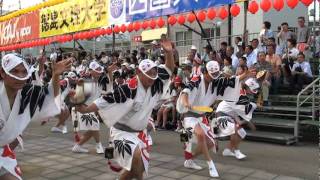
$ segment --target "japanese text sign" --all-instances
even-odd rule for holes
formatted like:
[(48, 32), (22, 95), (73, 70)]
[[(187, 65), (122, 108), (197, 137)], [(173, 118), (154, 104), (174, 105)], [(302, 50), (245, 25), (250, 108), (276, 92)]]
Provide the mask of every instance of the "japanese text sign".
[[(163, 16), (187, 12), (194, 10), (205, 9), (211, 7), (220, 5), (231, 4), (235, 2), (235, 0), (110, 0), (110, 9), (112, 18), (117, 18), (121, 16), (121, 14), (126, 14), (126, 21), (130, 22), (140, 20), (151, 18), (159, 16)], [(110, 22), (111, 25), (114, 22)], [(114, 21), (115, 23), (118, 21)]]
[(7, 21), (3, 22), (0, 23), (0, 46), (16, 43), (25, 41), (39, 38), (39, 11), (33, 11), (33, 12), (14, 18), (11, 19)]
[(42, 9), (40, 12), (40, 36), (45, 37), (63, 34), (78, 31), (96, 28), (102, 27), (107, 25), (107, 12), (108, 0), (71, 0), (64, 3), (54, 6)]

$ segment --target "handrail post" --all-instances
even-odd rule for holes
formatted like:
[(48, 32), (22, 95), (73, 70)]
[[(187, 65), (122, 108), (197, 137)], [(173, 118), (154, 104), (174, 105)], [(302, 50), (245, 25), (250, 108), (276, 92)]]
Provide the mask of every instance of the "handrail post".
[(315, 87), (316, 83), (314, 83), (313, 85), (313, 89), (312, 93), (313, 91), (312, 104), (312, 121), (316, 120), (315, 119), (315, 96), (316, 92), (315, 91)]
[(300, 105), (300, 92), (297, 97), (297, 101), (296, 114), (296, 119), (294, 127), (294, 137), (296, 138), (296, 142), (298, 142), (298, 135), (299, 133), (298, 134), (299, 129), (298, 131), (299, 119), (299, 115), (300, 107), (299, 109)]

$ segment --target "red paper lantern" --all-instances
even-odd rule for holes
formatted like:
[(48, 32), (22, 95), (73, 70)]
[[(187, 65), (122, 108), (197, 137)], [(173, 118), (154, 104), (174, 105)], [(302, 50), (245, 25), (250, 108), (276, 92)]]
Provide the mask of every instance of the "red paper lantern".
[(120, 27), (117, 25), (116, 24), (113, 28), (113, 30), (117, 35), (120, 31)]
[(289, 8), (290, 7), (292, 9), (293, 9), (298, 5), (299, 1), (300, 0), (287, 0), (287, 4)]
[(188, 18), (189, 23), (193, 23), (196, 19), (196, 17), (193, 13), (189, 13)]
[(208, 18), (211, 20), (213, 20), (216, 16), (216, 12), (214, 8), (210, 8), (207, 13)]
[(273, 5), (274, 9), (277, 9), (275, 10), (280, 11), (284, 6), (284, 1), (282, 0), (274, 0), (274, 4)]
[(205, 21), (206, 17), (206, 14), (204, 10), (202, 10), (198, 12), (197, 15), (198, 20), (201, 22)]
[(157, 23), (160, 28), (162, 28), (165, 24), (165, 22), (161, 16), (160, 18), (159, 18)]
[(128, 32), (132, 32), (134, 28), (133, 25), (133, 23), (130, 23), (127, 28)]
[(109, 26), (106, 31), (107, 35), (111, 35), (112, 34), (112, 30)]
[(314, 0), (300, 0), (305, 6), (309, 6), (313, 1)]
[(182, 15), (181, 15), (177, 18), (177, 22), (181, 25), (183, 25), (185, 22), (185, 17)]
[(75, 40), (79, 39), (80, 37), (79, 38), (79, 33), (75, 33), (73, 37)]
[(138, 21), (139, 22), (135, 22), (134, 25), (134, 29), (135, 31), (139, 31), (141, 27), (141, 23)]
[(262, 0), (260, 3), (260, 7), (264, 12), (268, 12), (271, 7), (271, 1), (269, 0)]
[(142, 27), (143, 29), (147, 29), (149, 26), (149, 21), (147, 20), (142, 23)]
[(228, 16), (228, 12), (224, 6), (222, 6), (219, 10), (218, 14), (219, 18), (221, 18), (223, 20)]
[(253, 14), (254, 14), (258, 11), (259, 7), (256, 1), (251, 1), (249, 5), (248, 6), (248, 11)]
[(67, 41), (71, 41), (73, 38), (73, 36), (71, 35), (67, 35), (66, 40)]
[(231, 15), (235, 17), (239, 15), (240, 11), (240, 8), (237, 4), (233, 4), (230, 9), (230, 11)]
[(150, 22), (150, 28), (153, 29), (155, 28), (157, 24), (156, 20), (152, 19)]
[(122, 24), (120, 28), (121, 32), (124, 33), (126, 32), (127, 28), (125, 24)]
[(177, 20), (175, 16), (170, 16), (168, 19), (168, 24), (173, 25), (177, 22)]

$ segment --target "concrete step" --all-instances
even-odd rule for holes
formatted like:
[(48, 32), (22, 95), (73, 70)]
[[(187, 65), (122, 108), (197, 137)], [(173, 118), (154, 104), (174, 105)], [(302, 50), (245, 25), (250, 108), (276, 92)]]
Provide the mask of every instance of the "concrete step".
[[(297, 95), (270, 95), (269, 98), (272, 101), (296, 101), (297, 99)], [(300, 98), (300, 100), (304, 100), (309, 96), (307, 95), (301, 95)], [(320, 100), (320, 97), (318, 96), (315, 97), (316, 100)], [(311, 99), (307, 101), (308, 102), (312, 101), (311, 100)]]
[(308, 125), (313, 126), (320, 127), (320, 125), (319, 120), (313, 120), (315, 121), (311, 120), (301, 120), (300, 123), (302, 125)]
[[(284, 117), (289, 120), (295, 120), (296, 118), (296, 114), (294, 113), (291, 114), (287, 113), (279, 113), (262, 111), (257, 111), (255, 112), (254, 113), (254, 118), (257, 117), (261, 117), (278, 118), (284, 118)], [(312, 118), (312, 115), (311, 114), (307, 115), (303, 114), (300, 114), (300, 119), (303, 120), (308, 120)]]
[(289, 145), (293, 144), (297, 142), (297, 138), (292, 134), (282, 133), (271, 132), (263, 131), (251, 131), (247, 130), (247, 134), (246, 138), (247, 140), (258, 141), (268, 142)]
[[(296, 107), (288, 106), (280, 106), (273, 105), (269, 106), (264, 106), (262, 109), (263, 112), (267, 111), (278, 112), (285, 112), (289, 114), (296, 113)], [(311, 113), (312, 111), (312, 107), (310, 106), (306, 106), (308, 107), (301, 107), (300, 109), (300, 113)], [(258, 109), (257, 109), (256, 111), (262, 111)], [(314, 107), (317, 108), (319, 107)]]
[(253, 118), (252, 121), (256, 126), (270, 127), (281, 128), (286, 128), (293, 129), (295, 121), (293, 120), (289, 120), (278, 118), (259, 117), (258, 117), (257, 118)]

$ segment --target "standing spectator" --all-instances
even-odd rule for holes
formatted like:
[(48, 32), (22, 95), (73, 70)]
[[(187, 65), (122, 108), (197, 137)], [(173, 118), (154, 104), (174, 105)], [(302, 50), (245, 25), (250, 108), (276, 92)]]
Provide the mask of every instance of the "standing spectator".
[(178, 70), (178, 73), (177, 73), (180, 78), (182, 79), (182, 83), (185, 84), (186, 84), (190, 81), (191, 77), (192, 69), (192, 64), (187, 62), (184, 62)]
[(197, 52), (197, 47), (194, 45), (192, 45), (190, 51), (193, 55), (194, 57)]
[(221, 42), (220, 46), (219, 55), (220, 53), (220, 58), (223, 60), (226, 56), (226, 50), (228, 45), (227, 42)]
[(211, 45), (206, 45), (204, 48), (204, 55), (202, 57), (202, 61), (206, 63), (209, 61), (210, 61), (209, 53), (213, 50), (212, 49)]
[(228, 46), (226, 50), (226, 56), (232, 59), (232, 69), (235, 73), (237, 67), (238, 67), (239, 62), (238, 58), (234, 53), (234, 48), (232, 46)]
[(201, 58), (200, 54), (196, 53), (195, 57), (194, 55), (193, 65), (192, 72), (191, 76), (193, 77), (194, 76), (200, 76), (202, 73), (202, 66), (201, 66), (203, 62), (201, 59)]
[(152, 40), (151, 46), (152, 44), (151, 55), (151, 59), (152, 61), (156, 61), (161, 55), (161, 49), (157, 41), (155, 39), (153, 42)]
[[(258, 81), (261, 83), (263, 106), (268, 106), (269, 89), (270, 85), (270, 73), (272, 70), (271, 64), (270, 63), (266, 61), (266, 56), (265, 52), (259, 52), (258, 55), (258, 60), (254, 67), (258, 73), (259, 75), (260, 73), (264, 75), (260, 75), (262, 76), (258, 78)], [(260, 106), (262, 105), (261, 102), (257, 102), (261, 105)]]
[(271, 23), (267, 21), (266, 20), (263, 24), (263, 26), (262, 30), (261, 30), (259, 35), (260, 41), (262, 45), (266, 45), (266, 43), (268, 39), (268, 38), (273, 37), (274, 37), (274, 33), (273, 32), (270, 28), (271, 28)]
[(249, 68), (254, 65), (257, 61), (257, 54), (255, 54), (253, 50), (254, 50), (252, 46), (251, 45), (247, 45), (245, 49), (245, 56), (247, 60), (247, 64), (248, 68)]
[(236, 55), (238, 58), (242, 57), (245, 53), (245, 47), (243, 42), (239, 42), (237, 45), (237, 49), (238, 49), (236, 53)]
[(139, 62), (145, 59), (147, 59), (147, 54), (145, 49), (146, 48), (142, 46), (140, 49), (139, 55), (138, 58)]
[(282, 62), (280, 56), (279, 57), (276, 53), (275, 55), (275, 46), (273, 45), (268, 45), (267, 48), (267, 52), (266, 61), (270, 63), (272, 67), (271, 74), (271, 89), (270, 89), (272, 94), (277, 94), (278, 92), (278, 88), (280, 84), (281, 70), (281, 66)]
[(210, 61), (217, 61), (221, 66), (222, 64), (222, 60), (221, 59), (215, 50), (211, 51), (210, 51), (209, 55)]
[(279, 33), (278, 32), (277, 36), (279, 39), (280, 49), (281, 53), (284, 53), (285, 49), (287, 49), (287, 40), (290, 39), (294, 39), (295, 37), (294, 33), (290, 31), (289, 32), (288, 24), (289, 23), (285, 22), (281, 24), (281, 29)]
[(174, 58), (174, 62), (177, 64), (179, 64), (179, 53), (177, 49), (176, 48), (175, 42), (174, 44), (172, 41), (173, 54)]
[(313, 79), (310, 63), (306, 61), (305, 60), (305, 56), (301, 51), (298, 55), (297, 62), (293, 65), (292, 72), (292, 78), (290, 83), (291, 89), (295, 91), (294, 93), (297, 93), (301, 91), (304, 85), (310, 84), (311, 83)]
[[(266, 46), (271, 45), (274, 45), (275, 47), (275, 54), (279, 55), (280, 57), (284, 54), (283, 53), (280, 46), (276, 43), (276, 39), (272, 37), (267, 39), (269, 40), (268, 41)], [(263, 51), (267, 52), (267, 48), (265, 46), (265, 50)]]
[(242, 38), (240, 37), (235, 37), (234, 42), (235, 44), (234, 48), (234, 52), (235, 54), (239, 52), (238, 44), (241, 43), (242, 43)]
[(300, 52), (304, 52), (307, 48), (308, 50), (308, 42), (310, 34), (308, 27), (305, 26), (305, 18), (303, 17), (298, 17), (298, 21), (297, 36), (296, 34), (297, 40), (297, 48)]

